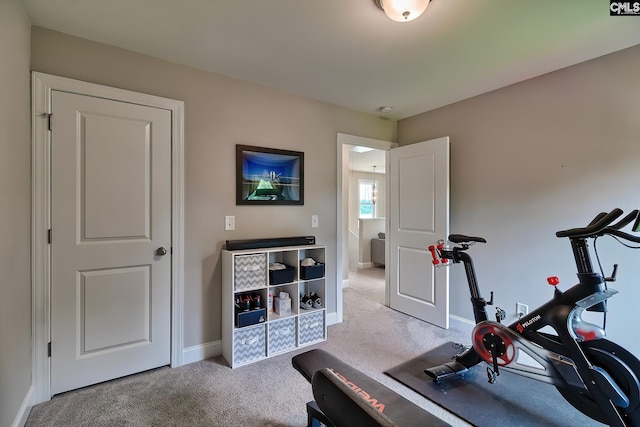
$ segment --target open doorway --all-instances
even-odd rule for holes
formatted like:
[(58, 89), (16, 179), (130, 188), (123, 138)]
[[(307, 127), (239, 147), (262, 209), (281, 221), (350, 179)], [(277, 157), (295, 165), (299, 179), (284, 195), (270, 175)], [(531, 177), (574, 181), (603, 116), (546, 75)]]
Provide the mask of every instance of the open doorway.
[(387, 193), (385, 161), (386, 151), (368, 147), (349, 145), (348, 174), (348, 215), (347, 219), (349, 268), (350, 271), (378, 267), (384, 267), (384, 245), (378, 245), (385, 237), (385, 218)]
[(348, 253), (349, 261), (348, 286), (355, 292), (363, 298), (370, 299), (381, 304), (385, 304), (385, 279), (386, 227), (385, 218), (387, 193), (386, 176), (386, 151), (369, 147), (357, 145), (349, 145), (349, 161), (348, 168), (349, 172), (348, 211), (347, 225), (348, 231)]
[[(338, 206), (337, 237), (337, 322), (342, 322), (342, 289), (354, 285), (360, 286), (365, 285), (377, 290), (381, 303), (388, 305), (387, 275), (384, 269), (387, 244), (385, 238), (387, 225), (387, 183), (386, 170), (388, 150), (396, 146), (395, 143), (343, 134), (338, 134), (338, 177), (337, 202)], [(371, 239), (377, 239), (375, 244), (377, 248), (373, 254), (375, 259), (372, 259)]]

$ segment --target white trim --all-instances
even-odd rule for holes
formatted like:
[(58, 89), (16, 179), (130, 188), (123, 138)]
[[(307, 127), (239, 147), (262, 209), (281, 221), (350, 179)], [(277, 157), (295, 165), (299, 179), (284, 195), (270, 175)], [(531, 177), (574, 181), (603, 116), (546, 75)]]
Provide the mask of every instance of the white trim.
[[(397, 147), (397, 143), (340, 133), (337, 133), (337, 198), (336, 202), (337, 208), (336, 233), (337, 250), (336, 259), (336, 306), (335, 319), (335, 323), (341, 323), (343, 318), (343, 302), (342, 289), (338, 286), (344, 282), (343, 275), (343, 240), (343, 200), (344, 196), (343, 185), (343, 174), (344, 170), (343, 159), (343, 145), (352, 145), (368, 147), (387, 151), (393, 148)], [(386, 292), (385, 293), (385, 304), (388, 304), (388, 268), (385, 273)], [(388, 214), (389, 205), (387, 202), (387, 209), (385, 225), (385, 229), (388, 228), (389, 215)], [(388, 163), (388, 152), (385, 159)], [(386, 252), (388, 255), (388, 247)]]
[(342, 321), (338, 322), (338, 316), (337, 312), (333, 312), (329, 313), (327, 311), (326, 316), (326, 322), (327, 326), (330, 326), (341, 322)]
[(21, 427), (25, 425), (31, 409), (32, 407), (32, 401), (34, 392), (34, 388), (32, 385), (28, 390), (18, 411), (13, 423), (12, 422), (11, 427)]
[(368, 269), (374, 267), (374, 266), (373, 262), (358, 262), (357, 267), (359, 269)]
[(50, 362), (47, 352), (47, 345), (50, 339), (50, 250), (47, 240), (47, 231), (50, 227), (50, 164), (49, 135), (46, 116), (51, 110), (51, 90), (57, 90), (110, 99), (119, 99), (134, 103), (170, 110), (172, 114), (172, 236), (173, 254), (172, 258), (171, 335), (171, 366), (175, 367), (183, 365), (184, 295), (184, 102), (95, 84), (37, 72), (32, 72), (32, 278), (33, 370), (32, 374), (33, 404), (50, 400)]
[(183, 354), (182, 359), (184, 365), (215, 357), (222, 355), (222, 342), (223, 341), (219, 340), (211, 342), (197, 345), (189, 347), (184, 349), (182, 353)]
[(47, 120), (41, 115), (50, 112), (46, 84), (33, 72), (32, 77), (32, 253), (32, 324), (33, 356), (32, 383), (34, 390), (34, 404), (49, 400), (50, 393), (49, 359), (47, 355), (47, 346), (50, 336), (49, 322), (50, 318), (50, 292), (49, 283), (50, 271), (49, 246), (46, 239), (49, 222), (50, 203), (48, 190), (50, 178), (49, 161), (50, 156), (47, 132)]
[(171, 326), (171, 367), (175, 368), (183, 365), (184, 331), (184, 202), (184, 116), (184, 103), (180, 101), (173, 101), (172, 116), (172, 143), (172, 159), (172, 292), (171, 311), (172, 315)]
[(461, 317), (454, 315), (449, 315), (449, 329), (454, 329), (466, 333), (471, 336), (473, 329), (475, 326), (475, 322), (471, 320)]

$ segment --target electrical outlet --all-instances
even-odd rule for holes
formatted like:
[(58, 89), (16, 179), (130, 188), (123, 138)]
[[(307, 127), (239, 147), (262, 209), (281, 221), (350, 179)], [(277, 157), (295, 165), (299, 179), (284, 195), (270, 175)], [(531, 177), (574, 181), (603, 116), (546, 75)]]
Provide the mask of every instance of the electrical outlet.
[(312, 215), (311, 218), (311, 224), (312, 228), (316, 228), (319, 227), (319, 219), (318, 215)]
[(227, 231), (231, 231), (235, 230), (235, 216), (225, 216), (225, 230)]
[(521, 303), (516, 303), (516, 314), (518, 318), (520, 318), (528, 314), (528, 305)]

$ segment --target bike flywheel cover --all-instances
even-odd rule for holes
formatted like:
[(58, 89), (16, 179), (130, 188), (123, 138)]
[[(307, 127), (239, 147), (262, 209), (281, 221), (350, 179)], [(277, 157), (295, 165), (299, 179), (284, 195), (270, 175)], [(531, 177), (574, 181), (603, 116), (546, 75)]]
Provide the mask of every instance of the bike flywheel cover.
[(498, 323), (489, 321), (485, 321), (475, 326), (472, 333), (473, 341), (473, 346), (478, 355), (487, 363), (493, 364), (493, 360), (492, 349), (496, 354), (498, 366), (507, 366), (513, 361), (516, 355), (516, 350), (511, 337), (504, 329), (502, 325)]

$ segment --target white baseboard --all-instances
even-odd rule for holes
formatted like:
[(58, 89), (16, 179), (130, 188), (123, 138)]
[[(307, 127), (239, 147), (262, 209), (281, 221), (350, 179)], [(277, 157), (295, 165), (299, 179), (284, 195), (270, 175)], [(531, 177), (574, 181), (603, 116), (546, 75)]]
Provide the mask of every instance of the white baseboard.
[(475, 322), (471, 320), (454, 315), (449, 315), (450, 324), (450, 328), (455, 329), (462, 332), (467, 333), (471, 336), (472, 331), (475, 325)]
[(33, 404), (34, 390), (33, 384), (27, 392), (12, 424), (11, 427), (23, 427), (26, 423), (28, 417)]
[(357, 267), (359, 269), (368, 269), (373, 267), (373, 263), (371, 262), (358, 262)]
[(221, 355), (221, 341), (219, 340), (217, 341), (211, 342), (197, 345), (186, 348), (183, 351), (183, 365), (196, 362)]

